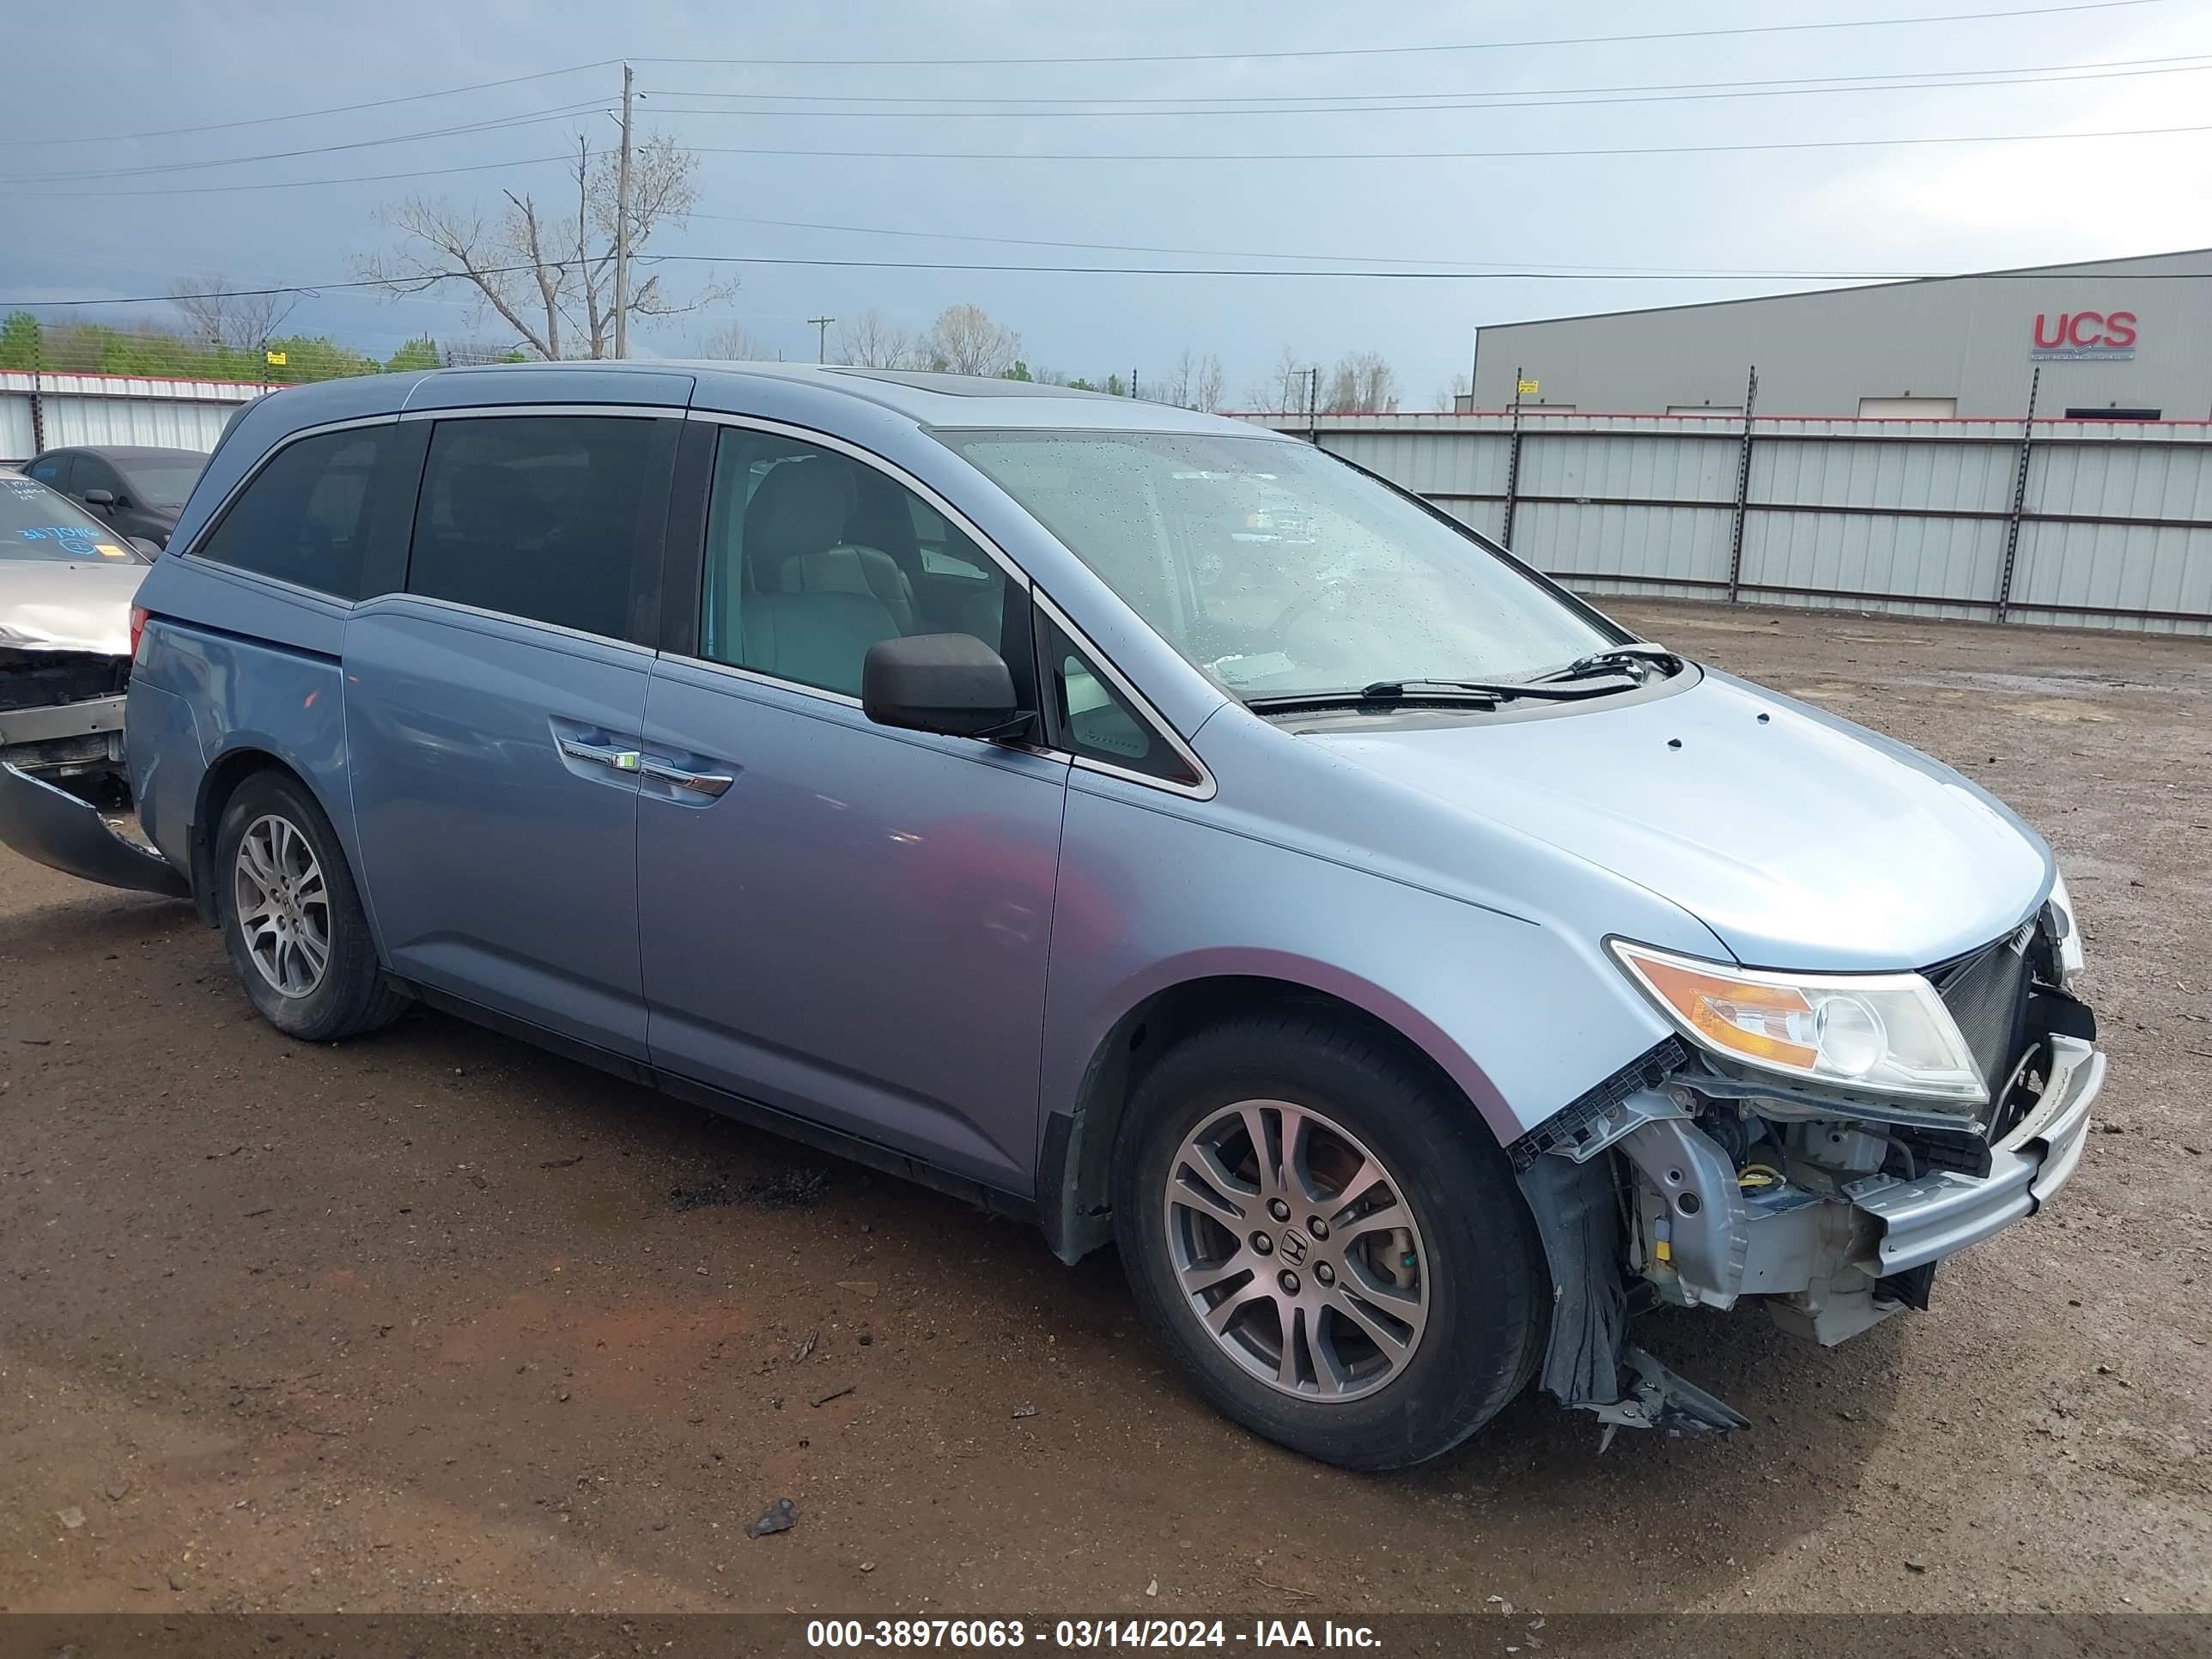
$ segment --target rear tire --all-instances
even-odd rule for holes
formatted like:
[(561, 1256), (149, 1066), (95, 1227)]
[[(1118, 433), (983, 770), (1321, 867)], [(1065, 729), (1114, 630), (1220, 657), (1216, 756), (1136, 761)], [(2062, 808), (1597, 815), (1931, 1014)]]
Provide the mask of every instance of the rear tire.
[(220, 821), (212, 872), (218, 922), (234, 970), (252, 1006), (277, 1030), (303, 1040), (325, 1041), (364, 1033), (390, 1024), (407, 1006), (382, 977), (363, 908), (334, 830), (319, 806), (299, 783), (281, 773), (264, 771), (247, 778), (232, 794)]
[(1534, 1224), (1496, 1139), (1462, 1095), (1414, 1056), (1326, 1013), (1288, 1012), (1244, 1018), (1188, 1036), (1159, 1061), (1132, 1099), (1117, 1150), (1115, 1222), (1118, 1246), (1142, 1317), (1216, 1409), (1263, 1437), (1324, 1462), (1364, 1471), (1402, 1468), (1435, 1457), (1463, 1442), (1516, 1395), (1531, 1376), (1546, 1334), (1546, 1282)]

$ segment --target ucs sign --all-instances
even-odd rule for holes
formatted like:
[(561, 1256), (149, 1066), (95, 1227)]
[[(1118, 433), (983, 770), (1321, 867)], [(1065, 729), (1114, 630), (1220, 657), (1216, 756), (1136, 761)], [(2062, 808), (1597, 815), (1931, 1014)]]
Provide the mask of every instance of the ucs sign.
[(2034, 320), (2031, 360), (2133, 360), (2137, 336), (2136, 313), (2125, 310), (2108, 313), (2084, 311), (2052, 316), (2039, 313)]

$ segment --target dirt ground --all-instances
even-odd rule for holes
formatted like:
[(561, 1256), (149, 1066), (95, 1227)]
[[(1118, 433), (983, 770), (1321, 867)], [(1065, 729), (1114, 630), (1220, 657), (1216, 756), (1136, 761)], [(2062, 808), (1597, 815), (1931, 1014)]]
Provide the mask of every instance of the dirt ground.
[[(1644, 1340), (1755, 1423), (1726, 1444), (1624, 1435), (1601, 1460), (1595, 1425), (1526, 1395), (1458, 1454), (1409, 1474), (1360, 1478), (1251, 1440), (1200, 1406), (1141, 1338), (1111, 1254), (1065, 1270), (1032, 1233), (426, 1012), (372, 1040), (321, 1048), (289, 1042), (252, 1016), (214, 938), (181, 906), (90, 887), (0, 853), (0, 1611), (662, 1610), (1152, 1613), (1520, 1610), (2212, 1610), (2212, 643), (1737, 609), (1616, 604), (1650, 635), (1924, 746), (1984, 782), (2043, 828), (2069, 869), (2113, 1071), (2086, 1163), (2054, 1209), (1945, 1267), (1932, 1307), (1828, 1353), (1784, 1339), (1759, 1314), (1656, 1316)], [(796, 1502), (793, 1530), (752, 1540), (744, 1525), (779, 1497)]]

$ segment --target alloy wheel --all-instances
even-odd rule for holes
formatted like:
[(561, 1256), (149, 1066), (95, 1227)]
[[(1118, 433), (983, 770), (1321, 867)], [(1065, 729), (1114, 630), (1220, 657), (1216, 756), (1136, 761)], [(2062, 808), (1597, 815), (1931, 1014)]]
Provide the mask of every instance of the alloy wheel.
[(235, 912), (246, 951), (263, 978), (282, 995), (296, 1000), (312, 995), (323, 981), (330, 960), (330, 902), (322, 869), (306, 836), (287, 818), (271, 813), (255, 819), (241, 838), (234, 862), (234, 882)]
[(1168, 1167), (1165, 1218), (1170, 1265), (1192, 1313), (1212, 1339), (1244, 1370), (1278, 1390), (1307, 1399), (1339, 1403), (1370, 1394), (1399, 1375), (1421, 1341), (1431, 1305), (1429, 1261), (1419, 1228), (1395, 1176), (1353, 1134), (1312, 1107), (1280, 1100), (1247, 1100), (1212, 1112), (1184, 1139)]

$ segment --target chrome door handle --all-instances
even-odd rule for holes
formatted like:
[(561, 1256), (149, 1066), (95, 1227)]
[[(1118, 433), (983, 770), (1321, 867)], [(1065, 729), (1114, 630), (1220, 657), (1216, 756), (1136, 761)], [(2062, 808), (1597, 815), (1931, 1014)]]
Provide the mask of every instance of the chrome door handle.
[(635, 757), (635, 769), (642, 775), (678, 788), (695, 793), (711, 799), (719, 798), (730, 788), (734, 781), (732, 775), (697, 773), (655, 758)]
[(557, 740), (562, 753), (572, 759), (604, 765), (618, 771), (635, 773), (641, 769), (641, 757), (639, 751), (614, 745), (592, 744), (576, 738), (563, 737)]

